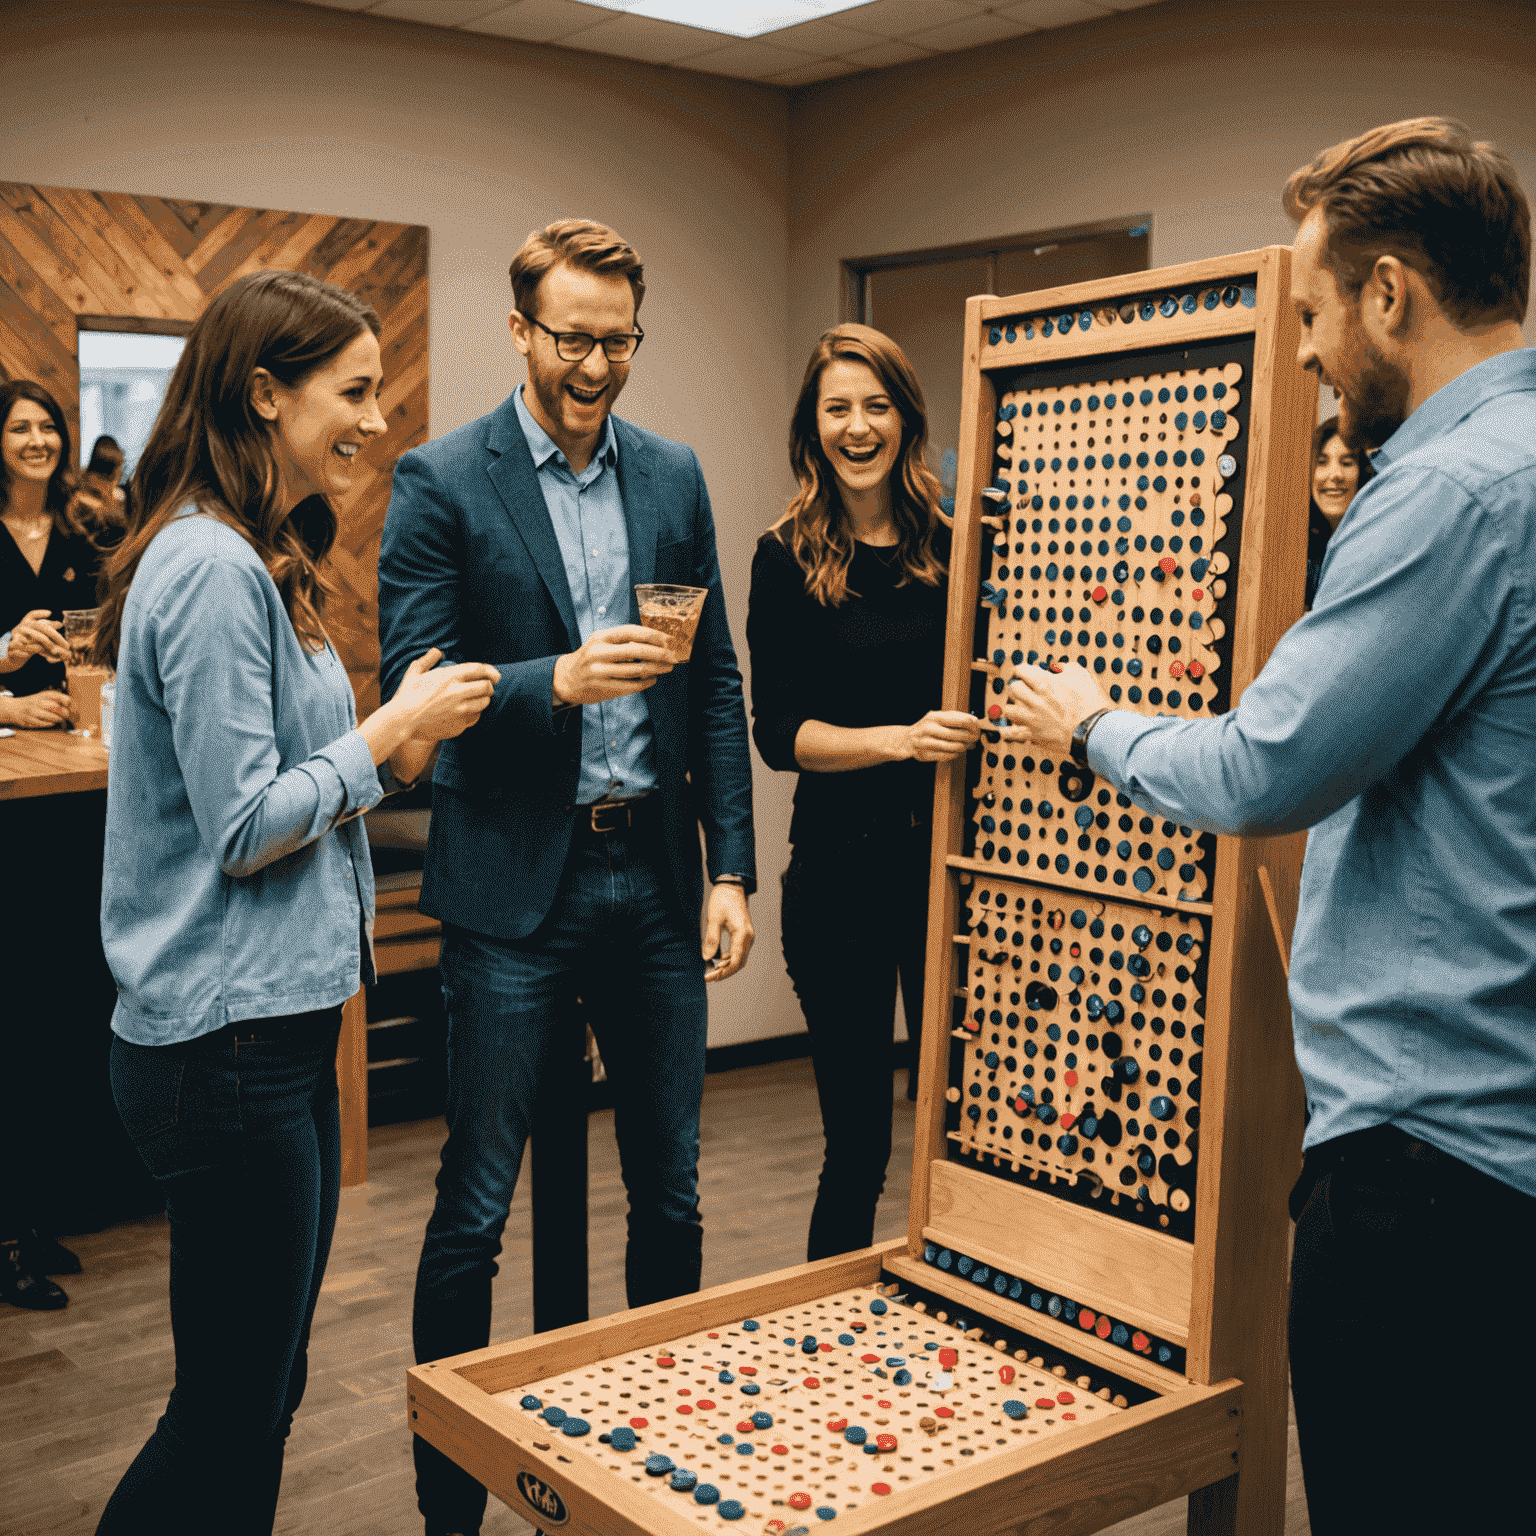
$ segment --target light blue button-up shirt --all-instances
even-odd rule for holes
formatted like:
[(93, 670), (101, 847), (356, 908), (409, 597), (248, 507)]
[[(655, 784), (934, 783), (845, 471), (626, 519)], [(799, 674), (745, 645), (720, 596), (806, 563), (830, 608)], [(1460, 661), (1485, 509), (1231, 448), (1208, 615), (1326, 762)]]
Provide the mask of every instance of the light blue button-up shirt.
[(153, 538), (135, 573), (122, 618), (107, 803), (101, 925), (105, 954), (120, 992), (111, 1027), (129, 1042), (152, 1047), (188, 1040), (238, 1021), (307, 1012), (339, 1005), (374, 977), (369, 939), (375, 910), (371, 866), (361, 815), (394, 784), (357, 730), (351, 686), (334, 649), (306, 652), (258, 555), (235, 530), (207, 516), (182, 514)]
[[(516, 412), (526, 438), (563, 559), (582, 643), (596, 632), (628, 623), (631, 597), (628, 535), (617, 470), (619, 445), (610, 420), (605, 423), (604, 438), (586, 469), (576, 477), (564, 455), (528, 412), (520, 389), (514, 397)], [(652, 722), (644, 691), (582, 707), (582, 751), (576, 803), (636, 798), (656, 787)]]
[(1329, 544), (1314, 607), (1284, 637), (1237, 707), (1216, 722), (1154, 721), (1120, 710), (1103, 717), (1089, 738), (1089, 763), (1143, 806), (1186, 824), (1240, 835), (1310, 827), (1289, 979), (1296, 1052), (1311, 1110), (1308, 1146), (1388, 1122), (1530, 1195), (1536, 1195), (1536, 349), (1518, 349), (1480, 363), (1426, 400), (1375, 455), (1378, 476), (1359, 493)]

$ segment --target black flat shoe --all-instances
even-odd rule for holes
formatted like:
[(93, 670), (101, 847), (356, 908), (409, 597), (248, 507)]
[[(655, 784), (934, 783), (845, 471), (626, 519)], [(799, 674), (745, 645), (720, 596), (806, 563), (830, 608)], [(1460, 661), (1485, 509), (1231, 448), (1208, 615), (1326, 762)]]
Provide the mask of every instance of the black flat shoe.
[(23, 1241), (23, 1260), (26, 1268), (34, 1275), (72, 1275), (82, 1273), (82, 1265), (77, 1255), (62, 1245), (56, 1238), (34, 1233), (30, 1240)]
[(15, 1241), (0, 1242), (0, 1300), (26, 1309), (42, 1311), (59, 1310), (67, 1306), (69, 1298), (61, 1288), (49, 1280), (35, 1276), (23, 1266), (20, 1243)]

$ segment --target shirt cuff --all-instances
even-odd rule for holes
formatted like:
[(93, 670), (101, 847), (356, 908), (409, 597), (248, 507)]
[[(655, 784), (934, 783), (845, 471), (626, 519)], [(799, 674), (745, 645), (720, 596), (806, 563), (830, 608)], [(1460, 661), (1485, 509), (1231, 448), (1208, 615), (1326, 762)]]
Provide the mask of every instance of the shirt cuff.
[(1160, 728), (1161, 722), (1124, 709), (1113, 709), (1100, 718), (1089, 733), (1087, 744), (1088, 765), (1096, 773), (1121, 786), (1129, 779), (1128, 760), (1130, 752), (1143, 735)]
[(336, 771), (344, 791), (344, 802), (336, 824), (375, 807), (385, 797), (380, 774), (388, 770), (374, 764), (370, 749), (359, 731), (352, 730), (315, 754), (330, 763)]

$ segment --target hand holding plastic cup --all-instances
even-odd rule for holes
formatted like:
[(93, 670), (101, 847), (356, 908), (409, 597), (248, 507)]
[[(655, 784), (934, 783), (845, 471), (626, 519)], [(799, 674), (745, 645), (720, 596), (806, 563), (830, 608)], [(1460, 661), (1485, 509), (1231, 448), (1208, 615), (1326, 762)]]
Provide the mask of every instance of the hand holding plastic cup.
[(666, 584), (636, 584), (640, 625), (668, 636), (670, 658), (675, 665), (685, 663), (690, 659), (692, 646), (708, 589)]
[(101, 732), (101, 687), (113, 676), (109, 668), (92, 665), (89, 660), (100, 613), (99, 608), (84, 610), (63, 610), (63, 636), (70, 649), (70, 659), (66, 666), (66, 688), (77, 714), (76, 733), (85, 736), (99, 736)]

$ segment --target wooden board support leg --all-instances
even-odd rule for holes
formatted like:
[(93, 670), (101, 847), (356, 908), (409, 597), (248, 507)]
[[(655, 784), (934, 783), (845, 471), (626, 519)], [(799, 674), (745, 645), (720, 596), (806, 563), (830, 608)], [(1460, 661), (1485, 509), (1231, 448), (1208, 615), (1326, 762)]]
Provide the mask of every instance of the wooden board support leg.
[(340, 1103), (342, 1187), (350, 1187), (367, 1182), (368, 1147), (367, 1142), (368, 1107), (366, 989), (360, 989), (343, 1007), (336, 1068)]
[(592, 1067), (586, 1056), (585, 1026), (562, 1030), (551, 1048), (534, 1116), (532, 1135), (533, 1314), (535, 1332), (544, 1332), (589, 1320), (588, 1250), (588, 1110)]

